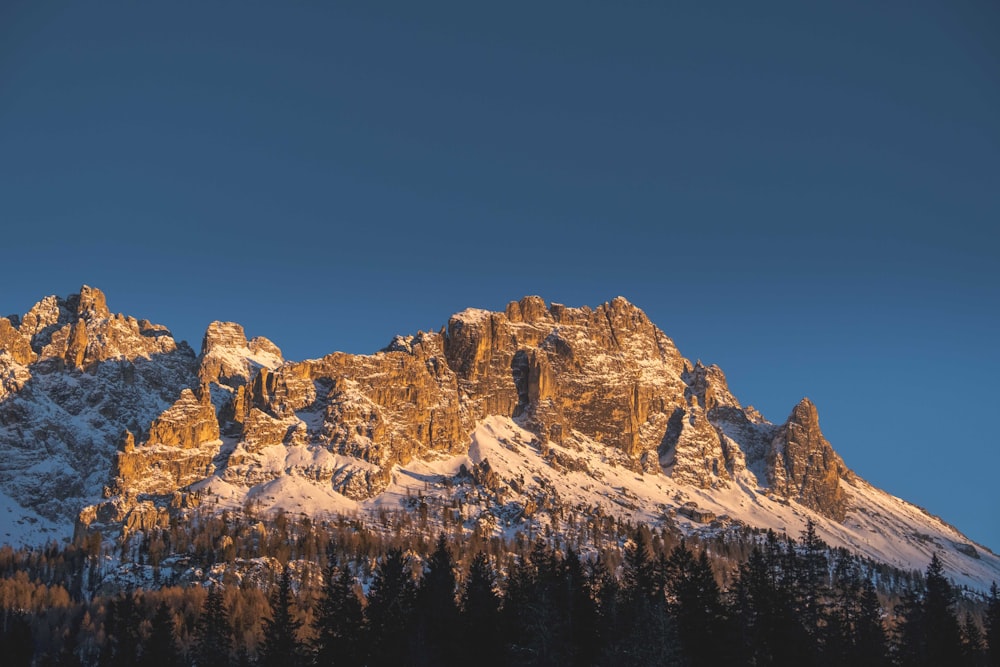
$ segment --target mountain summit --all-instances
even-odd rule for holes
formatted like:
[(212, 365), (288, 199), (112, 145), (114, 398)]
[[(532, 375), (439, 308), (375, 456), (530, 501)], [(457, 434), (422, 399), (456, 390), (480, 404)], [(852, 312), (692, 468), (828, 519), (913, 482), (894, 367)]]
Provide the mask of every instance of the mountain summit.
[(68, 298), (45, 297), (26, 314), (0, 319), (0, 503), (8, 509), (0, 523), (0, 540), (27, 543), (68, 536), (72, 530), (135, 531), (163, 524), (194, 506), (238, 509), (246, 504), (321, 517), (411, 507), (415, 496), (460, 498), (460, 518), (466, 527), (488, 532), (515, 531), (522, 524), (553, 527), (568, 513), (676, 523), (685, 531), (721, 531), (736, 523), (797, 534), (810, 519), (826, 541), (898, 567), (920, 570), (937, 551), (954, 579), (982, 589), (1000, 576), (1000, 559), (937, 518), (868, 484), (850, 470), (823, 436), (816, 405), (804, 398), (782, 424), (773, 424), (732, 396), (721, 368), (689, 362), (639, 308), (620, 296), (595, 308), (572, 308), (531, 296), (509, 303), (504, 312), (470, 309), (454, 315), (440, 331), (398, 337), (375, 355), (330, 354), (320, 359), (288, 362), (267, 338), (248, 339), (238, 323), (213, 322), (197, 355), (162, 326), (110, 312), (102, 292), (86, 286)]

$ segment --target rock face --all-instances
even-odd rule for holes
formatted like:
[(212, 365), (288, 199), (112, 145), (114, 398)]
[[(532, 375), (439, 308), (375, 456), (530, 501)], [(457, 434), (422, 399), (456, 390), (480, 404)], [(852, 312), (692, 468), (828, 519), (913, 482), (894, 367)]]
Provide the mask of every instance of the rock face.
[(36, 360), (37, 356), (32, 349), (30, 338), (22, 334), (12, 323), (10, 319), (0, 317), (0, 354), (6, 353), (14, 363), (21, 365), (28, 365)]
[(540, 297), (527, 297), (508, 305), (505, 314), (470, 309), (450, 319), (445, 340), (445, 352), (450, 366), (454, 369), (472, 422), (490, 415), (511, 415), (525, 419), (541, 436), (557, 441), (574, 429), (638, 459), (643, 453), (659, 446), (671, 412), (683, 402), (684, 383), (680, 376), (689, 365), (680, 355), (671, 341), (649, 321), (643, 312), (620, 297), (595, 309), (565, 307), (555, 303), (548, 309)]
[(191, 389), (183, 389), (179, 398), (171, 407), (154, 420), (150, 427), (147, 440), (147, 444), (189, 449), (194, 448), (205, 442), (219, 439), (219, 428), (214, 408), (209, 399), (208, 392), (202, 391), (200, 400)]
[(283, 363), (281, 351), (275, 344), (263, 337), (257, 337), (248, 341), (242, 326), (236, 323), (216, 321), (210, 324), (204, 336), (200, 358), (199, 378), (203, 384), (216, 383), (233, 387), (242, 386), (249, 381), (258, 368), (274, 369)]
[(73, 518), (80, 508), (100, 498), (105, 487), (111, 482), (118, 444), (126, 430), (137, 434), (148, 429), (157, 416), (173, 403), (185, 388), (197, 386), (195, 355), (185, 343), (176, 343), (167, 328), (109, 312), (104, 294), (86, 285), (69, 298), (46, 297), (20, 318), (0, 319), (0, 455), (5, 463), (0, 469), (0, 491), (44, 519), (58, 522)]
[[(241, 441), (229, 461), (244, 465), (260, 458), (261, 449), (276, 444), (315, 446), (329, 453), (357, 459), (362, 465), (336, 465), (341, 470), (333, 487), (351, 497), (368, 497), (381, 491), (388, 481), (391, 467), (432, 451), (457, 453), (467, 446), (467, 432), (463, 430), (456, 376), (445, 361), (441, 334), (421, 333), (416, 336), (397, 339), (391, 346), (374, 355), (331, 354), (321, 359), (285, 365), (273, 371), (262, 369), (249, 384), (238, 389), (223, 413), (233, 416), (227, 427)], [(321, 466), (309, 474), (334, 479), (334, 469)]]
[[(293, 476), (357, 500), (375, 497), (389, 485), (394, 469), (411, 461), (467, 453), (471, 433), (489, 416), (512, 417), (540, 442), (572, 445), (579, 436), (598, 443), (635, 473), (665, 474), (679, 484), (710, 490), (740, 484), (762, 487), (840, 521), (848, 508), (839, 482), (854, 479), (820, 433), (815, 408), (806, 401), (795, 408), (786, 425), (772, 425), (732, 396), (721, 369), (687, 361), (640, 309), (620, 297), (595, 308), (571, 308), (530, 296), (509, 304), (502, 313), (471, 309), (454, 315), (441, 332), (396, 337), (388, 347), (370, 356), (334, 353), (313, 361), (285, 362), (278, 347), (264, 337), (248, 340), (241, 325), (217, 321), (208, 326), (198, 358), (185, 343), (176, 343), (166, 328), (110, 312), (101, 291), (86, 286), (66, 299), (47, 296), (22, 317), (0, 318), (0, 453), (13, 463), (0, 472), (0, 490), (53, 521), (99, 500), (105, 486), (112, 497), (86, 515), (124, 517), (135, 511), (133, 528), (163, 519), (142, 503), (155, 502), (161, 509), (195, 485), (220, 479), (236, 488), (251, 489)], [(559, 466), (575, 465), (564, 455)]]
[(854, 477), (820, 432), (817, 408), (805, 397), (793, 410), (786, 423), (778, 431), (768, 454), (768, 481), (774, 491), (786, 497), (795, 499), (804, 505), (839, 521), (843, 521), (846, 513), (845, 496), (840, 484), (841, 479), (853, 481)]

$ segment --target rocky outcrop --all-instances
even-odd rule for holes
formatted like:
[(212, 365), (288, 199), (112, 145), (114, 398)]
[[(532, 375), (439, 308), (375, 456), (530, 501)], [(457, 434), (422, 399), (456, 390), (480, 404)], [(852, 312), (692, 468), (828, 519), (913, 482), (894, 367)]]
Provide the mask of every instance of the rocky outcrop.
[(24, 335), (14, 326), (9, 318), (0, 317), (0, 354), (7, 353), (13, 362), (22, 365), (28, 365), (36, 360), (37, 356), (31, 346), (31, 339)]
[(649, 321), (643, 312), (620, 297), (595, 309), (566, 307), (555, 303), (549, 307), (537, 296), (510, 303), (503, 314), (471, 309), (450, 318), (445, 339), (445, 355), (456, 374), (471, 423), (493, 414), (520, 417), (543, 437), (558, 441), (573, 429), (637, 458), (660, 445), (672, 409), (684, 403), (682, 374), (688, 366), (671, 341)]
[(98, 363), (116, 359), (133, 360), (137, 358), (149, 359), (157, 355), (171, 354), (179, 349), (166, 327), (130, 317), (110, 314), (105, 296), (99, 289), (83, 286), (80, 293), (63, 300), (56, 297), (47, 297), (34, 306), (22, 319), (21, 334), (31, 337), (31, 347), (37, 351), (39, 362), (46, 362), (40, 370), (68, 368), (78, 370), (94, 369)]
[(183, 389), (179, 398), (171, 407), (151, 423), (146, 445), (161, 445), (186, 449), (196, 448), (205, 442), (218, 440), (220, 434), (217, 419), (207, 391), (202, 390), (199, 399), (191, 389)]
[(795, 500), (812, 509), (838, 521), (843, 521), (847, 510), (845, 496), (840, 484), (841, 477), (852, 481), (853, 476), (820, 431), (818, 414), (815, 405), (805, 397), (793, 410), (785, 424), (780, 429), (772, 442), (767, 461), (768, 484), (775, 493)]
[(97, 500), (112, 481), (122, 432), (144, 433), (159, 414), (176, 400), (182, 389), (196, 385), (194, 354), (186, 344), (175, 342), (167, 328), (121, 315), (110, 314), (104, 294), (85, 285), (79, 293), (62, 299), (52, 295), (41, 300), (20, 318), (5, 318), (0, 324), (1, 346), (15, 353), (0, 353), (0, 454), (5, 462), (0, 471), (0, 490), (44, 518), (59, 521), (74, 518), (81, 507)]
[(273, 343), (264, 337), (256, 337), (248, 341), (242, 326), (236, 323), (215, 321), (210, 324), (204, 336), (200, 358), (199, 378), (203, 384), (216, 383), (235, 388), (246, 384), (259, 368), (275, 369), (284, 362), (280, 349)]
[(113, 472), (115, 492), (134, 495), (138, 493), (167, 495), (209, 475), (214, 471), (213, 460), (219, 454), (220, 434), (215, 412), (206, 390), (202, 390), (200, 398), (190, 389), (184, 389), (176, 402), (151, 423), (146, 441), (137, 446), (132, 432), (126, 432), (121, 450), (117, 454)]
[(466, 446), (456, 376), (445, 361), (440, 334), (422, 333), (374, 355), (331, 354), (321, 359), (286, 365), (273, 372), (261, 371), (248, 389), (248, 408), (261, 410), (279, 418), (301, 413), (311, 421), (310, 440), (335, 452), (356, 457), (379, 466), (390, 466), (431, 450), (457, 453)]
[(703, 488), (710, 488), (729, 481), (731, 477), (723, 444), (723, 437), (709, 421), (705, 411), (701, 406), (694, 404), (685, 409), (677, 408), (669, 423), (664, 439), (660, 462), (673, 478), (679, 482)]

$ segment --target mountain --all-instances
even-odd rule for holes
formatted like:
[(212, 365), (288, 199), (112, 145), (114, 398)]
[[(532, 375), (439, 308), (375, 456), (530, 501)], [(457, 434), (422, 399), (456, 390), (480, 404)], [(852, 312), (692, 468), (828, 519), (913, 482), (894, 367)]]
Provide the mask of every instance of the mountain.
[(184, 516), (194, 507), (234, 511), (246, 506), (323, 517), (406, 509), (435, 498), (455, 504), (465, 527), (496, 534), (531, 527), (558, 531), (566, 517), (612, 517), (652, 523), (671, 522), (687, 532), (720, 532), (739, 525), (775, 529), (797, 537), (811, 519), (824, 540), (900, 568), (922, 570), (936, 551), (955, 582), (982, 589), (1000, 578), (1000, 558), (928, 512), (875, 488), (849, 469), (822, 434), (816, 405), (804, 398), (781, 424), (772, 423), (733, 396), (719, 367), (689, 362), (640, 309), (620, 297), (595, 308), (571, 308), (532, 296), (510, 303), (504, 312), (470, 309), (454, 315), (440, 331), (398, 337), (375, 355), (330, 354), (318, 360), (286, 361), (277, 345), (264, 338), (248, 339), (238, 323), (212, 322), (197, 355), (162, 326), (110, 312), (102, 292), (86, 286), (69, 298), (45, 297), (26, 314), (0, 320), (0, 540), (27, 544), (71, 536), (74, 530), (128, 535)]

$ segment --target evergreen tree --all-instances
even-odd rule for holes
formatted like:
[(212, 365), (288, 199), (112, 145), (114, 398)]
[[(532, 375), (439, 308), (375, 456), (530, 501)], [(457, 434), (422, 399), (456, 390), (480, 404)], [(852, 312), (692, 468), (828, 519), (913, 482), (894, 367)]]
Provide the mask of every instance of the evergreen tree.
[(219, 585), (213, 584), (210, 588), (196, 628), (194, 654), (196, 667), (223, 667), (230, 664), (230, 656), (232, 648), (232, 631), (228, 612), (223, 599), (223, 590)]
[(473, 662), (489, 667), (503, 665), (502, 644), (499, 631), (499, 616), (500, 598), (496, 591), (495, 574), (485, 553), (480, 552), (473, 558), (463, 592), (461, 612), (463, 638), (461, 642), (461, 661), (466, 664)]
[(4, 611), (0, 616), (0, 655), (4, 664), (13, 667), (29, 667), (32, 663), (34, 652), (34, 647), (31, 624), (26, 613), (19, 611)]
[(883, 611), (874, 584), (867, 578), (862, 581), (860, 597), (854, 626), (853, 643), (854, 652), (848, 658), (850, 664), (856, 667), (878, 667), (888, 664), (888, 650), (885, 629), (882, 619)]
[(976, 622), (971, 613), (967, 612), (961, 627), (962, 635), (962, 651), (964, 659), (964, 664), (970, 667), (983, 667), (987, 664), (986, 660), (987, 658), (983, 633)]
[(264, 623), (264, 635), (260, 653), (260, 667), (297, 667), (303, 663), (302, 649), (297, 637), (301, 624), (293, 615), (293, 595), (291, 589), (291, 569), (286, 565), (282, 570), (277, 590), (272, 594), (270, 602), (271, 615)]
[(574, 665), (590, 665), (598, 653), (597, 612), (595, 601), (590, 588), (590, 583), (579, 557), (573, 549), (569, 549), (562, 563), (566, 602), (568, 612), (570, 663)]
[(409, 558), (398, 548), (390, 549), (375, 570), (366, 609), (366, 645), (370, 653), (369, 664), (378, 666), (406, 664), (409, 652), (412, 629), (415, 589), (411, 574)]
[(100, 665), (108, 667), (130, 667), (138, 662), (140, 642), (139, 629), (141, 619), (134, 595), (124, 593), (109, 601), (107, 615), (105, 619), (105, 642), (101, 652)]
[(652, 551), (649, 531), (643, 525), (634, 534), (633, 543), (626, 547), (618, 610), (620, 617), (622, 632), (608, 654), (610, 664), (620, 664), (624, 662), (639, 666), (679, 663), (681, 659), (677, 628), (668, 613), (662, 579), (658, 574)]
[(961, 664), (963, 658), (960, 625), (953, 610), (954, 592), (944, 573), (942, 563), (935, 552), (927, 569), (925, 579), (924, 597), (906, 596), (899, 610), (902, 620), (897, 646), (897, 653), (902, 664), (922, 666), (953, 665)]
[(442, 532), (438, 539), (435, 550), (428, 559), (427, 569), (421, 581), (417, 596), (417, 605), (420, 612), (417, 616), (417, 640), (419, 644), (416, 655), (423, 664), (440, 665), (450, 665), (456, 663), (456, 654), (453, 637), (458, 624), (458, 608), (455, 597), (456, 591), (455, 564), (445, 536)]
[(622, 597), (618, 580), (610, 570), (604, 559), (599, 556), (591, 566), (589, 576), (589, 585), (595, 600), (596, 625), (594, 640), (597, 647), (594, 653), (597, 664), (606, 664), (612, 657), (622, 635), (619, 601)]
[(804, 627), (795, 614), (795, 600), (793, 592), (794, 573), (796, 569), (794, 548), (789, 544), (783, 549), (775, 534), (770, 531), (763, 546), (755, 546), (748, 559), (741, 567), (734, 589), (735, 606), (738, 611), (739, 632), (744, 661), (757, 665), (809, 664), (815, 661)]
[(173, 614), (166, 602), (162, 602), (158, 605), (152, 620), (150, 634), (147, 640), (143, 644), (142, 657), (142, 665), (152, 667), (178, 667), (180, 663), (180, 656), (176, 643)]
[(876, 667), (887, 663), (885, 634), (881, 618), (882, 612), (874, 586), (868, 578), (862, 576), (856, 557), (844, 551), (837, 556), (834, 568), (833, 608), (829, 611), (825, 645), (827, 661), (836, 664), (848, 664), (858, 667)]
[(730, 645), (725, 612), (720, 592), (705, 551), (696, 560), (683, 539), (671, 552), (665, 563), (665, 586), (674, 616), (677, 620), (678, 632), (684, 652), (692, 666), (716, 665), (727, 661), (726, 651)]
[(993, 667), (1000, 667), (1000, 591), (995, 581), (993, 582), (990, 589), (990, 593), (987, 604), (987, 608), (985, 616), (986, 641), (988, 648), (989, 664)]
[(317, 613), (314, 624), (316, 639), (315, 644), (316, 664), (326, 666), (362, 664), (363, 656), (361, 644), (363, 624), (363, 610), (359, 599), (354, 589), (354, 579), (346, 565), (338, 567), (335, 555), (331, 555), (330, 562), (324, 573), (324, 587), (317, 605)]
[(923, 658), (924, 652), (924, 631), (925, 627), (923, 607), (920, 595), (914, 591), (907, 591), (902, 594), (900, 601), (894, 608), (894, 614), (899, 621), (895, 629), (893, 640), (893, 658), (897, 664), (905, 666), (924, 664)]
[(502, 611), (502, 623), (511, 661), (516, 664), (534, 665), (543, 664), (569, 664), (572, 652), (570, 630), (570, 599), (562, 564), (556, 552), (542, 539), (535, 542), (528, 557), (518, 559), (509, 570)]
[(958, 664), (961, 659), (961, 638), (958, 620), (952, 608), (954, 600), (954, 592), (944, 573), (941, 561), (935, 552), (928, 567), (926, 575), (926, 594), (923, 605), (924, 613), (927, 664), (936, 665)]
[(825, 601), (829, 593), (827, 585), (828, 573), (827, 546), (817, 535), (815, 524), (810, 518), (801, 536), (801, 547), (798, 558), (794, 560), (795, 596), (798, 615), (814, 646), (821, 638), (822, 629), (826, 622)]

